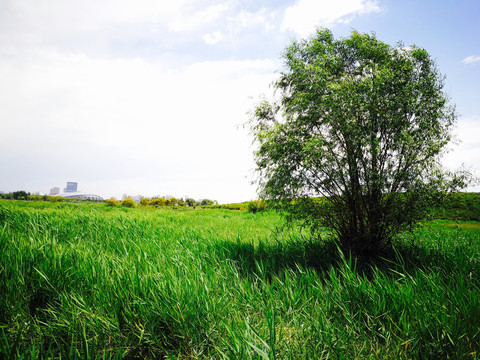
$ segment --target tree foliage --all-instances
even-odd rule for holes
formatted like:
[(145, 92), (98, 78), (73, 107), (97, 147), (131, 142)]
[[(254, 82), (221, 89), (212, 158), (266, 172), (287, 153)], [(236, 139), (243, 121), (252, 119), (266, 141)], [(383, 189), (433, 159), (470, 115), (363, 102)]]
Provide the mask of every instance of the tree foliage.
[(197, 202), (196, 203), (195, 199), (191, 198), (186, 198), (185, 203), (186, 201), (187, 206), (188, 206), (192, 207), (195, 206)]
[(149, 201), (148, 205), (155, 206), (166, 206), (166, 199), (162, 197), (156, 197), (158, 198), (154, 198)]
[[(395, 235), (414, 224), (421, 212), (444, 191), (463, 183), (459, 177), (450, 177), (440, 169), (438, 159), (451, 139), (451, 130), (456, 120), (456, 114), (443, 90), (444, 81), (433, 60), (425, 50), (417, 47), (391, 46), (380, 41), (373, 35), (352, 32), (349, 38), (336, 40), (329, 30), (319, 29), (313, 38), (293, 42), (283, 54), (284, 68), (273, 85), (277, 97), (270, 101), (264, 100), (253, 111), (251, 127), (258, 147), (255, 153), (261, 197), (269, 200), (269, 205), (288, 211), (291, 217), (301, 219), (314, 229), (324, 225), (334, 231), (345, 248), (360, 253), (369, 253), (390, 244)], [(326, 201), (320, 201), (314, 197), (324, 197)]]

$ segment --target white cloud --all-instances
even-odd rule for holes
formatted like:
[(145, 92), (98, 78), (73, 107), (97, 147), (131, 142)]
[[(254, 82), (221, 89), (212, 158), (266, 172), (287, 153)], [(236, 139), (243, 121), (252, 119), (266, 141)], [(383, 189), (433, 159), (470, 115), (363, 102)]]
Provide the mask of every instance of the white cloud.
[(143, 23), (156, 24), (167, 21), (180, 14), (186, 1), (180, 0), (169, 2), (150, 0), (139, 0), (134, 2), (127, 0), (71, 0), (67, 2), (60, 0), (50, 0), (47, 4), (32, 0), (9, 2), (2, 17), (3, 28), (11, 32), (23, 32), (28, 34), (27, 39), (33, 40), (37, 31), (47, 41), (55, 39), (94, 32), (106, 33), (118, 30), (118, 26), (126, 26), (130, 24), (139, 24)]
[(95, 58), (123, 58), (146, 57), (151, 59), (170, 56), (175, 63), (180, 53), (191, 62), (193, 54), (201, 53), (197, 43), (211, 45), (221, 43), (231, 50), (251, 46), (261, 41), (260, 37), (278, 27), (282, 14), (281, 10), (262, 7), (256, 8), (235, 0), (191, 0), (171, 1), (141, 0), (134, 2), (127, 0), (74, 0), (68, 1), (52, 0), (45, 4), (34, 0), (8, 1), (0, 13), (0, 55), (9, 56), (34, 49), (54, 49), (67, 52), (82, 53)]
[(216, 30), (207, 32), (202, 36), (203, 41), (208, 45), (214, 45), (221, 41), (225, 43), (228, 41), (231, 45), (239, 41), (239, 34), (253, 33), (258, 37), (259, 31), (268, 32), (276, 28), (276, 22), (278, 22), (278, 11), (269, 11), (265, 8), (261, 8), (254, 12), (239, 8), (237, 3), (230, 2), (220, 5), (213, 5), (206, 9), (169, 23), (169, 29), (176, 32), (206, 29), (210, 29), (214, 23)]
[(36, 48), (60, 49), (64, 51), (81, 52), (98, 57), (110, 57), (115, 56), (112, 51), (128, 50), (127, 45), (134, 47), (143, 42), (159, 41), (159, 36), (167, 31), (167, 22), (183, 18), (183, 8), (187, 0), (173, 1), (138, 0), (134, 2), (127, 0), (73, 0), (69, 1), (51, 0), (46, 3), (33, 0), (8, 1), (0, 13), (0, 46), (4, 49), (10, 49), (19, 52)]
[(222, 31), (207, 32), (202, 37), (203, 41), (208, 45), (214, 45), (220, 42), (227, 43), (230, 45), (237, 44), (242, 40), (242, 36), (245, 36), (258, 39), (260, 32), (266, 33), (271, 31), (276, 28), (276, 24), (278, 12), (274, 11), (269, 12), (264, 7), (255, 12), (251, 12), (244, 10), (236, 11), (235, 6), (229, 9), (225, 9), (225, 13), (223, 17), (217, 21), (216, 26), (222, 29)]
[[(172, 1), (142, 0), (133, 2), (128, 0), (73, 0), (69, 1), (51, 0), (47, 5), (34, 0), (7, 2), (0, 13), (0, 53), (10, 53), (34, 47), (60, 49), (73, 52), (82, 52), (95, 57), (114, 57), (116, 52), (122, 51), (127, 57), (141, 46), (151, 44), (156, 47), (163, 45), (168, 49), (170, 44), (181, 43), (193, 39), (200, 40), (201, 36), (191, 36), (192, 31), (207, 34), (207, 41), (218, 41), (218, 34), (212, 31), (212, 25), (216, 31), (226, 33), (228, 18), (239, 8), (237, 3), (230, 1), (218, 2), (211, 0), (180, 0)], [(178, 38), (187, 33), (188, 37)]]
[(224, 35), (221, 32), (217, 31), (216, 32), (210, 33), (208, 33), (202, 36), (203, 39), (205, 43), (209, 45), (213, 45), (224, 39)]
[(287, 8), (285, 12), (284, 20), (281, 26), (282, 30), (292, 30), (301, 36), (306, 36), (314, 30), (316, 26), (330, 27), (337, 23), (349, 23), (354, 15), (363, 14), (381, 11), (376, 1), (360, 0), (345, 0), (329, 1), (307, 0), (299, 0), (296, 4)]
[(270, 11), (265, 8), (262, 8), (255, 12), (251, 12), (243, 10), (233, 16), (229, 17), (228, 19), (231, 25), (235, 32), (241, 29), (250, 28), (257, 26), (262, 26), (266, 31), (270, 31), (276, 28), (275, 22), (275, 18), (277, 14), (275, 11)]
[(189, 14), (183, 13), (183, 15), (173, 20), (168, 23), (168, 27), (171, 31), (176, 32), (185, 31), (189, 31), (197, 29), (206, 24), (211, 23), (222, 16), (228, 11), (230, 7), (228, 3), (224, 4), (217, 4), (208, 6), (206, 9), (197, 11), (195, 13)]
[(464, 59), (463, 60), (462, 62), (466, 64), (474, 63), (476, 62), (480, 62), (480, 56), (469, 56)]

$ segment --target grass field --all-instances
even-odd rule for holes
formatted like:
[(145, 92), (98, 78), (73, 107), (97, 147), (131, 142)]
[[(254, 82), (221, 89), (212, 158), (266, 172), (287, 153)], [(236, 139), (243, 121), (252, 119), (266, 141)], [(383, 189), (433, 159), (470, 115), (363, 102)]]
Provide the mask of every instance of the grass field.
[(373, 264), (358, 263), (340, 253), (332, 242), (323, 244), (296, 230), (280, 231), (281, 218), (273, 212), (252, 213), (219, 209), (205, 210), (173, 210), (112, 208), (103, 204), (0, 201), (0, 358), (138, 359), (208, 359), (392, 359), (403, 358), (426, 359), (480, 359), (480, 222), (427, 221), (411, 234), (402, 235), (391, 254)]

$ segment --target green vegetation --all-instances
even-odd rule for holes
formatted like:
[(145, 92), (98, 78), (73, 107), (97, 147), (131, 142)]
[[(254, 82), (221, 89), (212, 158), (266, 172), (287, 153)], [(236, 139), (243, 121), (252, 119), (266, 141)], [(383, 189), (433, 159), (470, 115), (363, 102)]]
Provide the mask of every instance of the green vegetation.
[(72, 198), (66, 198), (58, 196), (42, 195), (37, 195), (21, 190), (20, 191), (16, 191), (9, 193), (0, 193), (0, 199), (11, 200), (20, 200), (39, 201), (62, 202), (98, 202), (102, 200), (96, 200)]
[[(257, 147), (255, 153), (261, 197), (269, 201), (268, 205), (289, 213), (291, 218), (303, 221), (312, 229), (327, 227), (336, 234), (343, 250), (367, 257), (376, 255), (391, 245), (397, 234), (411, 228), (432, 204), (440, 203), (445, 193), (465, 186), (470, 175), (464, 172), (449, 173), (441, 169), (440, 158), (443, 149), (450, 141), (452, 128), (456, 121), (456, 114), (444, 90), (443, 76), (439, 72), (434, 61), (425, 50), (414, 46), (406, 47), (402, 44), (391, 46), (380, 41), (373, 35), (363, 34), (353, 31), (350, 37), (338, 41), (328, 29), (319, 29), (316, 34), (305, 40), (294, 41), (284, 52), (282, 71), (273, 85), (277, 101), (262, 101), (253, 111), (251, 127)], [(326, 201), (316, 202), (312, 199), (321, 195)]]
[(194, 210), (189, 208), (111, 207), (104, 203), (68, 203), (0, 201), (0, 358), (137, 359), (181, 358), (218, 359), (344, 359), (363, 358), (479, 359), (480, 353), (480, 223), (442, 221), (426, 222), (412, 233), (402, 235), (391, 252), (387, 252), (375, 263), (359, 263), (343, 255), (332, 241), (320, 242), (295, 229), (281, 231), (282, 218), (272, 211), (253, 213), (218, 209)]
[(480, 221), (480, 193), (454, 193), (447, 196), (442, 203), (432, 209), (429, 215), (430, 218), (458, 220), (467, 220)]
[(107, 205), (112, 207), (116, 207), (121, 205), (120, 201), (115, 198), (114, 199), (113, 197), (105, 201)]
[[(174, 197), (165, 198), (163, 197), (154, 197), (152, 198), (142, 197), (138, 203), (143, 206), (163, 207), (167, 206), (172, 207), (183, 207), (187, 206), (194, 207), (199, 206), (203, 208), (214, 207), (218, 204), (216, 200), (204, 199), (198, 201), (192, 198), (188, 198), (184, 202), (183, 198), (178, 199)], [(0, 193), (0, 199), (11, 200), (47, 201), (56, 202), (102, 202), (105, 200), (96, 200), (72, 198), (65, 198), (57, 196), (43, 195), (37, 195), (31, 194), (22, 190), (20, 191), (16, 191), (9, 193)], [(120, 206), (129, 207), (135, 207), (137, 204), (131, 196), (128, 196), (121, 201), (113, 197), (105, 201), (109, 206), (114, 207)], [(222, 208), (229, 208), (231, 205), (226, 205)]]
[(261, 200), (253, 200), (248, 203), (248, 211), (254, 213), (265, 210), (266, 206), (265, 202)]
[(201, 208), (206, 209), (221, 209), (237, 211), (244, 211), (248, 210), (248, 206), (249, 202), (243, 202), (241, 203), (237, 203), (221, 204), (209, 205), (201, 206)]
[(122, 206), (130, 208), (135, 207), (136, 205), (135, 201), (130, 197), (126, 197), (128, 198), (123, 199), (121, 203)]

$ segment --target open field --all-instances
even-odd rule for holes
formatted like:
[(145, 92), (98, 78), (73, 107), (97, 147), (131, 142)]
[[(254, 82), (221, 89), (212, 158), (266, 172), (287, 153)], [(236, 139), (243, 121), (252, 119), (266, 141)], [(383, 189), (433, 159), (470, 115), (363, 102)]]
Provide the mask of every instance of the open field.
[(296, 230), (280, 231), (281, 218), (273, 212), (252, 213), (219, 209), (189, 210), (111, 208), (104, 204), (0, 201), (0, 358), (99, 358), (134, 359), (138, 358), (299, 359), (408, 358), (431, 359), (480, 359), (480, 222), (433, 221), (424, 223), (412, 234), (405, 234), (392, 252), (374, 264), (359, 264), (340, 253), (333, 243), (321, 244)]

